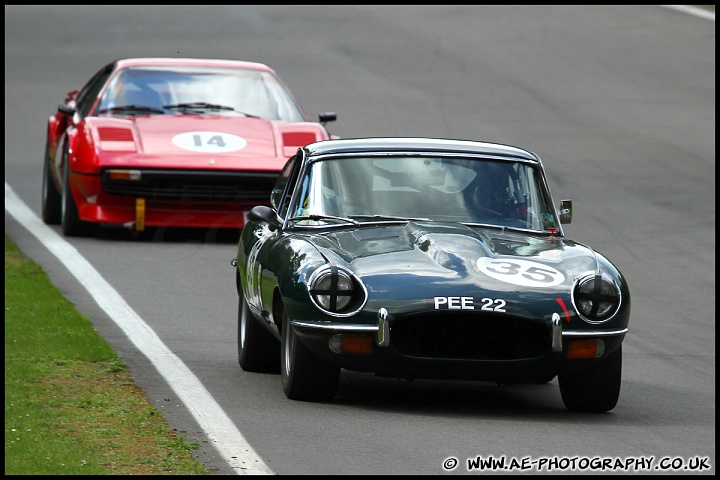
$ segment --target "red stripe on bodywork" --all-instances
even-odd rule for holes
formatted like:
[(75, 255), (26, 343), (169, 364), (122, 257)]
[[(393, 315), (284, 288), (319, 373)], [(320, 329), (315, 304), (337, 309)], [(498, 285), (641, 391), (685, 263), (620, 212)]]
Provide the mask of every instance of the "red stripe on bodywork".
[(568, 322), (570, 322), (570, 318), (569, 313), (564, 302), (561, 298), (557, 297), (556, 300), (559, 304), (564, 312), (565, 315)]

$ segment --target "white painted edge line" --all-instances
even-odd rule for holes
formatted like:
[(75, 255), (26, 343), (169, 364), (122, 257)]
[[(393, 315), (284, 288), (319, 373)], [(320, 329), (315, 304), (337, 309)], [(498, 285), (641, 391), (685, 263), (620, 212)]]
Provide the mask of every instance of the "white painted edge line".
[(714, 21), (715, 21), (715, 12), (702, 8), (689, 5), (661, 5), (661, 6), (679, 11)]
[(237, 474), (275, 474), (256, 453), (223, 410), (188, 367), (165, 345), (157, 335), (133, 310), (116, 291), (75, 248), (45, 224), (22, 202), (9, 185), (5, 182), (5, 210), (9, 213), (44, 245), (71, 273), (84, 287), (98, 304), (123, 331), (131, 341), (152, 363), (192, 414), (220, 454)]

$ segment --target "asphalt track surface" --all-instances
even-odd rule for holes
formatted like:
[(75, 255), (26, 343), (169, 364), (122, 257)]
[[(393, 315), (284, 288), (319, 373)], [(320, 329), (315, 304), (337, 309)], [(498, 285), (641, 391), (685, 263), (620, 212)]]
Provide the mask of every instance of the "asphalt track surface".
[[(5, 6), (5, 230), (27, 255), (36, 260), (128, 363), (135, 380), (181, 435), (202, 445), (198, 457), (219, 474), (457, 474), (486, 472), (470, 464), (476, 457), (515, 460), (518, 467), (494, 473), (600, 473), (715, 473), (715, 16), (659, 6), (291, 6)], [(576, 213), (567, 236), (598, 249), (619, 265), (632, 287), (633, 313), (624, 349), (624, 376), (619, 405), (607, 414), (589, 415), (565, 412), (557, 385), (506, 386), (469, 382), (405, 382), (343, 372), (337, 400), (328, 404), (293, 402), (283, 396), (278, 375), (245, 374), (236, 363), (236, 298), (231, 260), (235, 253), (234, 235), (211, 231), (158, 231), (150, 238), (136, 240), (120, 229), (104, 229), (97, 239), (63, 239), (58, 227), (47, 227), (39, 220), (41, 172), (47, 118), (68, 91), (78, 87), (108, 59), (129, 56), (180, 56), (233, 58), (265, 62), (277, 70), (311, 115), (333, 109), (339, 121), (329, 126), (338, 136), (431, 136), (495, 141), (526, 147), (543, 157), (555, 199), (573, 198)]]

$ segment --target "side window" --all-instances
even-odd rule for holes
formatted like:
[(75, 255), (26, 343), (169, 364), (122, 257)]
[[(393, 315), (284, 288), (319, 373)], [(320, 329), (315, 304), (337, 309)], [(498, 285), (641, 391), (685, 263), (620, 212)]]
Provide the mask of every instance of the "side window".
[(78, 95), (76, 103), (76, 110), (78, 115), (82, 118), (86, 117), (89, 113), (97, 98), (101, 89), (105, 84), (108, 78), (113, 71), (114, 65), (110, 64), (105, 67), (93, 76), (93, 77), (81, 90)]
[(297, 176), (297, 170), (302, 162), (300, 159), (303, 157), (301, 149), (297, 154), (289, 159), (282, 170), (271, 193), (270, 203), (272, 207), (276, 209), (280, 218), (286, 218), (292, 193), (292, 188), (294, 184), (294, 180)]
[(311, 178), (309, 174), (303, 176), (298, 192), (297, 207), (293, 211), (292, 216), (300, 216), (308, 214), (309, 191), (309, 187), (311, 182)]
[(544, 230), (557, 227), (552, 205), (547, 194), (546, 186), (543, 181), (543, 174), (541, 170), (525, 166), (521, 166), (518, 172), (518, 187), (525, 199), (526, 214), (529, 228)]

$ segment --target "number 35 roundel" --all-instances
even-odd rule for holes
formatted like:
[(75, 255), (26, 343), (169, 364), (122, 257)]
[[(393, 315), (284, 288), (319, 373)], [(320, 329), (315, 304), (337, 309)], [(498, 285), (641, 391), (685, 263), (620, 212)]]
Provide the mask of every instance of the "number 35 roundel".
[(564, 275), (554, 268), (540, 263), (526, 260), (510, 259), (501, 259), (484, 257), (477, 260), (478, 267), (482, 272), (491, 277), (504, 282), (521, 286), (536, 287), (545, 287), (554, 286), (562, 283), (565, 279)]

